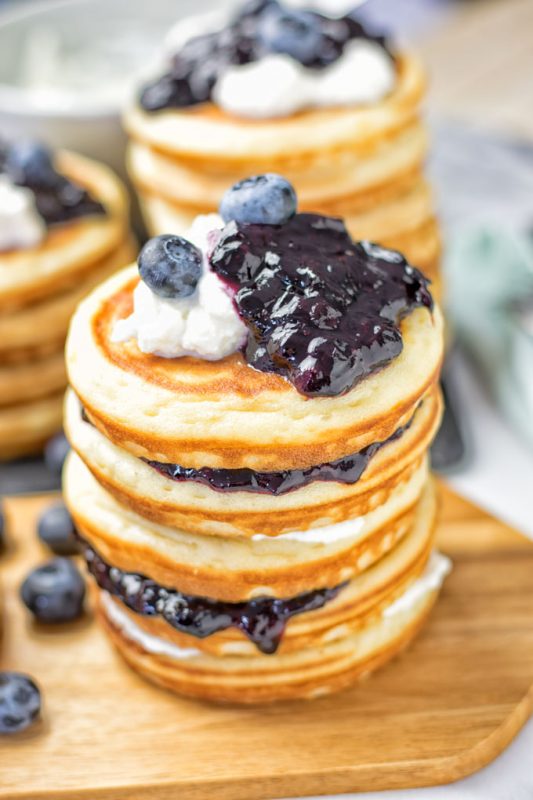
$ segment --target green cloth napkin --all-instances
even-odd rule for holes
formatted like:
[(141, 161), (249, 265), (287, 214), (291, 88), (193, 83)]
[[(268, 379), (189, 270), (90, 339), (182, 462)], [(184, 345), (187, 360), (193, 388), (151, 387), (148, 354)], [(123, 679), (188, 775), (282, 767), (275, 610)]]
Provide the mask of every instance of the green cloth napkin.
[(445, 267), (448, 315), (454, 330), (479, 367), (496, 401), (505, 415), (533, 447), (533, 242), (525, 236), (514, 231), (498, 230), (483, 225), (464, 229), (451, 236), (447, 248)]

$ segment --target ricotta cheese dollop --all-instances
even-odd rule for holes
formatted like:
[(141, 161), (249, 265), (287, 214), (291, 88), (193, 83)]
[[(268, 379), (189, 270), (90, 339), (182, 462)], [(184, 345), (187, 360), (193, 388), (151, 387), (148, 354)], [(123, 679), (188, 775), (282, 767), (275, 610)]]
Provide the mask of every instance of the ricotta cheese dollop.
[(174, 358), (188, 355), (207, 360), (219, 360), (238, 350), (246, 339), (247, 329), (241, 320), (223, 283), (210, 269), (207, 259), (210, 238), (224, 227), (224, 222), (218, 214), (199, 215), (185, 237), (199, 248), (203, 254), (203, 272), (195, 291), (191, 296), (183, 299), (169, 299), (158, 296), (141, 280), (134, 291), (134, 311), (127, 319), (116, 321), (111, 338), (115, 343), (136, 339), (140, 351), (168, 358)]
[(0, 175), (0, 251), (6, 251), (16, 249), (29, 249), (39, 244), (46, 237), (46, 227), (44, 221), (37, 211), (34, 194), (31, 190), (14, 184), (6, 175)]

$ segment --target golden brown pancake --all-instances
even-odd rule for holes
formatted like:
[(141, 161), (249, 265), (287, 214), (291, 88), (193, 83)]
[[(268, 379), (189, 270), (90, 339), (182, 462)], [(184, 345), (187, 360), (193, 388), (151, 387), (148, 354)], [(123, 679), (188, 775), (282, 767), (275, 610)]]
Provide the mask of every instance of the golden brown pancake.
[(107, 214), (82, 217), (67, 223), (50, 226), (44, 239), (37, 247), (0, 253), (0, 312), (9, 312), (26, 304), (78, 285), (80, 281), (86, 280), (97, 263), (107, 257), (123, 243), (128, 229), (127, 215), (128, 205), (124, 187), (112, 171), (103, 165), (69, 152), (58, 152), (57, 157), (57, 167), (60, 172), (88, 190), (94, 198), (104, 205)]
[(418, 109), (426, 85), (422, 67), (412, 56), (404, 55), (397, 59), (397, 85), (393, 92), (378, 103), (362, 106), (313, 109), (274, 119), (244, 119), (227, 113), (211, 103), (185, 108), (146, 112), (137, 104), (126, 113), (125, 124), (131, 138), (128, 154), (128, 170), (139, 195), (141, 207), (151, 235), (173, 232), (183, 235), (197, 214), (216, 210), (227, 187), (252, 174), (275, 172), (283, 175), (295, 186), (301, 210), (342, 217), (354, 238), (371, 240), (400, 251), (434, 281), (434, 296), (440, 297), (440, 236), (434, 216), (433, 201), (422, 174), (427, 150), (427, 134)]
[(41, 359), (13, 365), (0, 366), (0, 407), (14, 405), (59, 392), (65, 389), (67, 380), (63, 352), (60, 350), (51, 356)]
[(110, 333), (115, 320), (129, 315), (132, 307), (132, 291), (137, 281), (134, 270), (125, 270), (104, 283), (79, 308), (72, 320), (67, 347), (67, 368), (70, 382), (94, 425), (111, 441), (136, 456), (191, 467), (245, 467), (266, 471), (301, 468), (330, 461), (354, 453), (373, 442), (385, 440), (413, 416), (416, 406), (438, 378), (443, 351), (441, 314), (437, 307), (433, 313), (421, 308), (408, 315), (402, 323), (404, 349), (398, 358), (342, 396), (314, 398), (312, 403), (280, 376), (250, 369), (240, 352), (214, 363), (192, 358), (167, 359), (141, 353), (134, 342), (111, 344)]
[(360, 479), (354, 484), (318, 481), (278, 496), (243, 491), (235, 492), (219, 492), (193, 481), (176, 481), (162, 474), (136, 456), (115, 445), (94, 426), (82, 419), (79, 401), (71, 391), (66, 398), (65, 427), (71, 444), (99, 482), (123, 504), (147, 519), (200, 534), (248, 537), (260, 532), (266, 535), (275, 535), (300, 528), (339, 523), (368, 512), (385, 501), (391, 493), (419, 467), (440, 423), (441, 403), (439, 391), (434, 387), (416, 412), (409, 428), (395, 441), (390, 442), (373, 456)]
[(93, 265), (91, 271), (81, 280), (67, 290), (54, 293), (49, 297), (13, 310), (0, 312), (0, 363), (12, 363), (31, 360), (42, 355), (47, 355), (63, 348), (70, 318), (79, 302), (99, 283), (132, 260), (135, 250), (135, 244), (130, 238), (119, 244), (118, 248)]
[(27, 402), (0, 408), (0, 461), (7, 460), (39, 452), (48, 439), (61, 428), (62, 416), (62, 409), (64, 389), (58, 393)]
[(410, 530), (427, 483), (427, 462), (422, 463), (415, 473), (398, 486), (385, 502), (363, 515), (344, 522), (338, 539), (335, 529), (324, 531), (323, 526), (307, 529), (302, 522), (297, 540), (290, 540), (290, 534), (256, 540), (252, 539), (199, 536), (186, 530), (157, 525), (121, 505), (101, 488), (75, 455), (69, 461), (65, 476), (65, 493), (78, 527), (85, 539), (111, 564), (127, 571), (140, 571), (164, 585), (178, 588), (189, 593), (235, 602), (263, 594), (279, 597), (291, 596), (325, 586), (333, 587), (362, 572), (392, 549)]

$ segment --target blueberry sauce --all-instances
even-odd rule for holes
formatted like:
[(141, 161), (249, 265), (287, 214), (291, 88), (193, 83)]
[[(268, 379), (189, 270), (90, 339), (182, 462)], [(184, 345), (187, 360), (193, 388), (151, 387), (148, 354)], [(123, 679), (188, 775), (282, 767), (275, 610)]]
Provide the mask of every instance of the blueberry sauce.
[(83, 549), (88, 568), (101, 589), (120, 599), (129, 609), (143, 616), (159, 616), (178, 631), (203, 639), (217, 632), (233, 627), (239, 629), (264, 654), (274, 654), (278, 648), (288, 620), (293, 616), (320, 608), (335, 598), (346, 583), (331, 589), (319, 589), (287, 599), (263, 597), (239, 603), (230, 603), (182, 593), (176, 590), (166, 588), (140, 574), (125, 572), (106, 563), (87, 543), (83, 542)]
[(216, 82), (229, 66), (249, 64), (273, 53), (286, 53), (306, 67), (319, 70), (329, 66), (341, 57), (347, 43), (355, 39), (364, 39), (376, 42), (388, 53), (384, 37), (371, 35), (351, 14), (335, 20), (313, 11), (293, 11), (286, 9), (276, 0), (253, 0), (244, 5), (238, 14), (220, 31), (197, 36), (187, 41), (172, 58), (168, 71), (141, 91), (140, 104), (147, 111), (155, 111), (171, 107), (186, 107), (209, 101)]
[(179, 482), (191, 480), (206, 485), (215, 490), (225, 492), (242, 491), (274, 495), (278, 496), (303, 487), (314, 481), (324, 481), (353, 484), (359, 480), (371, 460), (382, 447), (399, 439), (412, 423), (413, 417), (407, 424), (399, 428), (386, 440), (374, 442), (355, 454), (304, 469), (297, 469), (274, 472), (258, 472), (248, 468), (234, 469), (225, 469), (205, 468), (197, 469), (183, 467), (179, 465), (142, 459), (148, 464), (167, 477)]
[(401, 354), (403, 347), (400, 321), (417, 307), (433, 308), (433, 302), (428, 289), (429, 281), (399, 253), (367, 242), (353, 242), (341, 220), (310, 214), (297, 214), (284, 225), (239, 224), (233, 221), (224, 227), (209, 257), (211, 267), (227, 285), (232, 294), (236, 309), (249, 331), (243, 353), (249, 365), (261, 371), (277, 373), (289, 380), (300, 393), (310, 397), (343, 395), (366, 377), (387, 365)]
[(10, 165), (9, 153), (17, 148), (17, 144), (7, 145), (0, 143), (0, 174), (5, 174), (12, 180), (14, 184), (31, 190), (35, 198), (36, 209), (48, 227), (92, 215), (102, 215), (106, 213), (103, 205), (92, 197), (88, 191), (74, 182), (59, 173), (51, 161), (47, 165), (46, 173), (42, 172), (38, 175), (32, 176), (15, 173)]

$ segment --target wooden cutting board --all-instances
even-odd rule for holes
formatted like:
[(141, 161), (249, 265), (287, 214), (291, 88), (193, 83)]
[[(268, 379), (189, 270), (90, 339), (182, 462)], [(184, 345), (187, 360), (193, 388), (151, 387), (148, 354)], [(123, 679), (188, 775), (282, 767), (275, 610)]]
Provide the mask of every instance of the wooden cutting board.
[(2, 564), (7, 619), (3, 650), (3, 668), (26, 670), (40, 682), (44, 697), (44, 720), (22, 736), (0, 739), (0, 800), (222, 800), (242, 800), (430, 785), (452, 781), (472, 772), (494, 759), (516, 734), (533, 710), (533, 545), (511, 529), (444, 489), (439, 544), (452, 557), (455, 566), (427, 628), (406, 653), (355, 689), (330, 698), (256, 709), (221, 708), (179, 699), (142, 681), (122, 663), (91, 618), (50, 631), (32, 625), (16, 595), (23, 574), (46, 555), (35, 538), (35, 517), (51, 498), (12, 499), (5, 502), (12, 522), (12, 546)]

